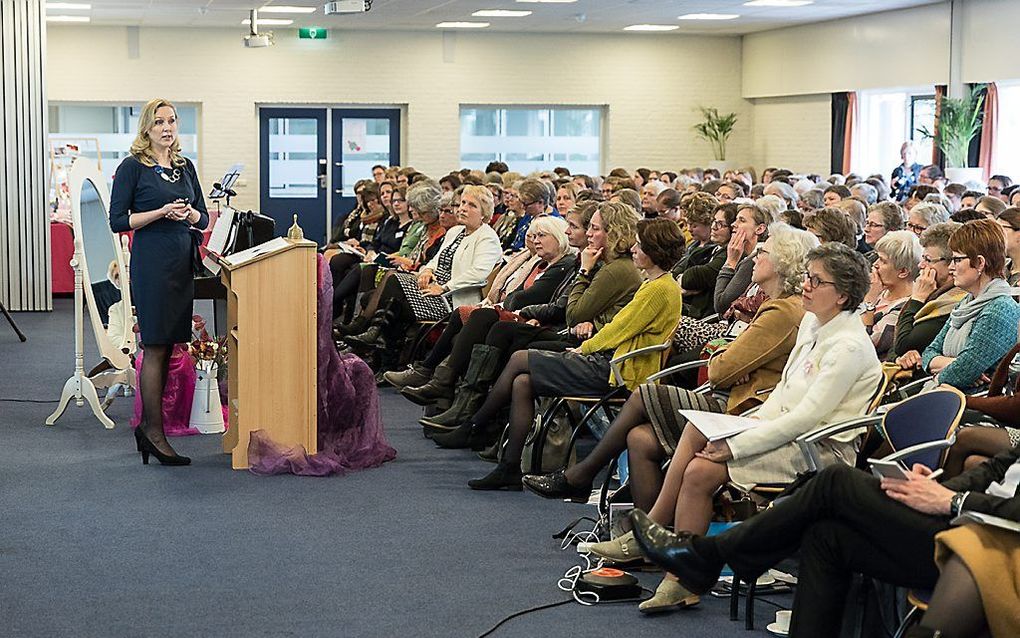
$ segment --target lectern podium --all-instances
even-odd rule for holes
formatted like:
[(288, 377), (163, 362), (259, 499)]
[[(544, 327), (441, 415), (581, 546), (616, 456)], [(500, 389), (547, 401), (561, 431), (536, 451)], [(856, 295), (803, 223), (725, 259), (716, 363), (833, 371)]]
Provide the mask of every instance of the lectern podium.
[(223, 451), (232, 454), (233, 469), (247, 469), (249, 465), (247, 452), (251, 431), (262, 430), (275, 442), (285, 446), (303, 445), (309, 454), (316, 453), (317, 392), (316, 293), (316, 245), (313, 241), (278, 238), (220, 259), (221, 277), (227, 291), (229, 427), (223, 438)]

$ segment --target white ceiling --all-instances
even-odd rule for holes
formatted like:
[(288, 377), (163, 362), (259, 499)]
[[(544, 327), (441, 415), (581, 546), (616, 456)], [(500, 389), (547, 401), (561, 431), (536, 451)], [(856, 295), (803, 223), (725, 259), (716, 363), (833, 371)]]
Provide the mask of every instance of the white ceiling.
[[(936, 3), (942, 0), (815, 0), (812, 4), (795, 8), (743, 7), (744, 0), (581, 0), (571, 3), (543, 4), (521, 3), (510, 0), (375, 0), (371, 12), (362, 14), (324, 16), (322, 9), (324, 1), (300, 0), (114, 0), (77, 0), (92, 4), (91, 10), (48, 10), (48, 15), (89, 15), (93, 25), (136, 25), (150, 27), (236, 27), (239, 31), (246, 30), (241, 24), (250, 9), (274, 4), (317, 7), (314, 14), (262, 14), (259, 18), (293, 18), (293, 27), (310, 26), (358, 30), (432, 30), (441, 21), (488, 21), (492, 26), (477, 31), (607, 33), (618, 32), (627, 25), (643, 23), (680, 25), (680, 29), (670, 33), (696, 33), (716, 35), (735, 35), (800, 24)], [(521, 18), (473, 18), (470, 13), (482, 9), (520, 9), (533, 11), (532, 15)], [(721, 21), (681, 21), (676, 17), (690, 13), (731, 13), (741, 15), (737, 19)], [(262, 29), (280, 30), (279, 26)]]

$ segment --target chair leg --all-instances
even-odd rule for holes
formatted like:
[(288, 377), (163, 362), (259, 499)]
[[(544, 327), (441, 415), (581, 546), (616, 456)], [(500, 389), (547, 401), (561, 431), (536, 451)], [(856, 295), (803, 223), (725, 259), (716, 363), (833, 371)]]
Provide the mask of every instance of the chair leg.
[(756, 578), (747, 584), (748, 585), (745, 603), (745, 629), (750, 631), (754, 629), (754, 605), (757, 582)]
[(0, 302), (0, 310), (9, 323), (16, 334), (19, 338), (21, 342), (27, 341), (27, 338), (23, 332), (19, 328), (13, 318), (8, 311), (2, 302)]
[(921, 612), (920, 608), (916, 606), (912, 606), (900, 623), (893, 637), (894, 638), (901, 638), (907, 630), (917, 623), (920, 619)]
[(735, 621), (739, 619), (739, 587), (741, 580), (736, 574), (733, 575), (730, 597), (730, 620)]

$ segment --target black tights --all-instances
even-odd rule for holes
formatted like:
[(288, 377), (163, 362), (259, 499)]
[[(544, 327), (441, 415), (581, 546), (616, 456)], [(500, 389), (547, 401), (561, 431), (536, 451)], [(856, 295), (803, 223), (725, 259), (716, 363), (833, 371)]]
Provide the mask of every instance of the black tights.
[(497, 311), (491, 308), (475, 308), (470, 314), (466, 322), (462, 322), (459, 309), (451, 314), (449, 323), (424, 364), (432, 369), (448, 356), (450, 357), (449, 365), (458, 377), (463, 375), (469, 366), (475, 344), (484, 344), (492, 326), (497, 323), (499, 316)]
[(569, 484), (580, 486), (589, 485), (608, 463), (625, 450), (630, 450), (628, 459), (631, 473), (637, 472), (649, 480), (631, 481), (631, 487), (634, 505), (648, 512), (654, 504), (662, 483), (662, 463), (667, 455), (651, 428), (639, 390), (634, 390), (596, 447), (582, 460), (565, 472)]
[(164, 432), (162, 411), (164, 390), (167, 381), (169, 366), (173, 345), (163, 344), (144, 345), (143, 356), (139, 383), (142, 402), (143, 420), (139, 426), (148, 439), (164, 454), (173, 455), (174, 451), (167, 440)]
[(957, 430), (957, 441), (949, 450), (944, 466), (945, 475), (950, 478), (957, 476), (967, 469), (1010, 448), (1011, 444), (1008, 433), (1004, 428), (984, 426), (971, 426)]
[(510, 404), (510, 422), (503, 462), (511, 465), (520, 463), (523, 447), (534, 418), (535, 408), (528, 363), (528, 350), (523, 350), (514, 353), (493, 386), (481, 408), (477, 411), (472, 420), (474, 424), (485, 427), (490, 424), (505, 405)]
[(952, 555), (942, 568), (939, 579), (928, 607), (920, 624), (927, 629), (940, 630), (945, 638), (959, 638), (989, 636), (989, 632), (980, 594), (976, 582), (964, 562), (956, 555)]

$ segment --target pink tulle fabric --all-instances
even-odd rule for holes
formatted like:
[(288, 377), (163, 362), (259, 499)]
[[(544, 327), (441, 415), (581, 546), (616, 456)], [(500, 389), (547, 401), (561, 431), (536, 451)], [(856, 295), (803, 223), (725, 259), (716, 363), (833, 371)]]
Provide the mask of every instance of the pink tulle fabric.
[(365, 362), (355, 355), (340, 355), (332, 338), (332, 280), (327, 260), (318, 255), (318, 357), (317, 454), (309, 455), (303, 446), (285, 447), (274, 442), (259, 429), (251, 433), (248, 454), (251, 472), (262, 475), (291, 474), (306, 476), (328, 476), (378, 466), (396, 457), (396, 451), (388, 444), (379, 413), (379, 399), (373, 372)]
[[(164, 431), (167, 436), (184, 436), (201, 434), (198, 430), (190, 427), (190, 417), (197, 376), (192, 358), (189, 353), (187, 344), (176, 344), (172, 350), (167, 380), (164, 392), (162, 411), (164, 424)], [(142, 402), (141, 393), (136, 386), (134, 404), (134, 415), (130, 422), (133, 428), (138, 426), (142, 420)], [(144, 350), (142, 348), (136, 356), (135, 365), (136, 373), (140, 379)], [(224, 421), (226, 423), (228, 411), (223, 407)]]

